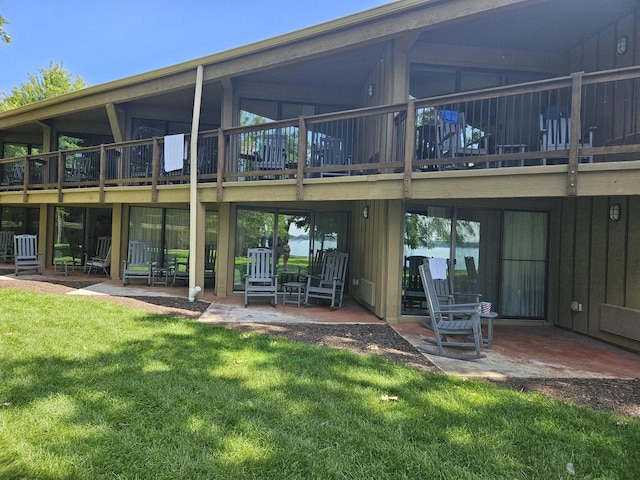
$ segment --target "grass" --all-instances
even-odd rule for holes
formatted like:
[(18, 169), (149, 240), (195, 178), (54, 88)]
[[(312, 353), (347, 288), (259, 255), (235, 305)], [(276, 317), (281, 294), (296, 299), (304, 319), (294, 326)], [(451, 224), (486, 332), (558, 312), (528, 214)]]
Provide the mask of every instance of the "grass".
[(53, 296), (5, 289), (0, 292), (0, 476), (4, 479), (150, 479), (280, 478), (411, 479), (639, 478), (640, 421), (561, 403), (536, 395), (527, 395), (483, 383), (423, 373), (375, 356), (364, 357), (325, 348), (140, 312), (110, 303), (75, 297)]

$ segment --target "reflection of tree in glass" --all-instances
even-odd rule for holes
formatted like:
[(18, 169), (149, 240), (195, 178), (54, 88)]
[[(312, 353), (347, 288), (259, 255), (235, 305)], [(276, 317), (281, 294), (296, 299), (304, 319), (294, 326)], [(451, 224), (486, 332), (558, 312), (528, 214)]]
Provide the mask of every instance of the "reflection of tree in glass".
[(238, 212), (236, 243), (237, 251), (244, 252), (247, 248), (260, 247), (266, 247), (271, 246), (273, 226), (273, 213), (261, 211), (252, 211), (244, 210)]
[[(439, 244), (450, 244), (451, 240), (451, 222), (450, 218), (428, 216), (419, 214), (407, 213), (405, 216), (405, 243), (411, 250), (423, 247), (430, 249), (435, 247)], [(469, 239), (474, 239), (477, 235), (477, 222), (459, 220), (456, 232), (456, 239), (458, 243), (463, 243)]]

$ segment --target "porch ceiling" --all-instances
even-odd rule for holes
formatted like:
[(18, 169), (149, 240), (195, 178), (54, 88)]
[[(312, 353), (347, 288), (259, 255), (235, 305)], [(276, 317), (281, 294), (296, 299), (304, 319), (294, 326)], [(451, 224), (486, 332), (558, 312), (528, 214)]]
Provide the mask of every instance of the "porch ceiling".
[(618, 20), (638, 8), (638, 0), (617, 0), (613, 1), (591, 0), (546, 0), (498, 12), (492, 12), (490, 17), (480, 16), (426, 31), (420, 37), (419, 42), (444, 43), (462, 46), (471, 46), (491, 48), (501, 47), (536, 52), (558, 53), (576, 46), (592, 37)]

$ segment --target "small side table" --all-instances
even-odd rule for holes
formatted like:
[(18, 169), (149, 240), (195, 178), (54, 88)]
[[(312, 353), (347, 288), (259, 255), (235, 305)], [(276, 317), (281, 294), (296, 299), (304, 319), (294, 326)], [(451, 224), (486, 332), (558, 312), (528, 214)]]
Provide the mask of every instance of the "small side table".
[(288, 303), (298, 304), (296, 305), (300, 307), (302, 303), (302, 300), (306, 284), (302, 282), (287, 282), (283, 284), (283, 306)]
[(152, 286), (161, 285), (168, 286), (169, 269), (164, 267), (153, 268), (152, 275)]
[[(527, 145), (523, 144), (507, 144), (503, 145), (496, 145), (496, 153), (501, 155), (505, 154), (514, 153), (525, 153), (527, 150)], [(524, 166), (524, 160), (519, 160), (519, 166)], [(498, 168), (502, 166), (502, 161), (497, 163)]]
[(69, 267), (73, 275), (75, 268), (75, 264), (73, 259), (54, 259), (53, 263), (54, 267), (54, 274), (63, 274), (68, 277), (69, 271)]

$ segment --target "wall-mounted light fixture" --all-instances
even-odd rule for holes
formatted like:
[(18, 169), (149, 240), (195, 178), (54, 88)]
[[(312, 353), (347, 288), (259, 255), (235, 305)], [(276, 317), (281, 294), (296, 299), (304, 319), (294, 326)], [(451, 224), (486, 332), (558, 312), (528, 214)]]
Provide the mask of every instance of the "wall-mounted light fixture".
[(373, 97), (374, 95), (375, 88), (373, 83), (370, 83), (367, 88), (367, 94), (369, 97)]
[(362, 214), (364, 219), (368, 219), (369, 217), (369, 206), (367, 205), (365, 205), (362, 210)]
[(628, 36), (622, 36), (617, 40), (616, 49), (618, 54), (622, 55), (626, 53), (628, 49)]
[(614, 222), (618, 221), (620, 219), (621, 213), (621, 209), (620, 204), (616, 203), (610, 205), (609, 210), (609, 219)]

